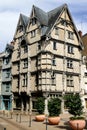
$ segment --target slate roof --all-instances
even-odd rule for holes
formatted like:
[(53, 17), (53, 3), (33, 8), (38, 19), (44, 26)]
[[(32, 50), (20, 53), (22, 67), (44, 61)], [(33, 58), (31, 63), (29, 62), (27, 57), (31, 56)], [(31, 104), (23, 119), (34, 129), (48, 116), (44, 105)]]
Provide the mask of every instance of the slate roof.
[(47, 27), (45, 29), (44, 27), (43, 35), (47, 34), (51, 28), (54, 24), (56, 20), (59, 16), (64, 7), (68, 5), (64, 4), (62, 6), (55, 8), (55, 9), (48, 12), (46, 12), (37, 7), (33, 5), (34, 10), (35, 14), (35, 16), (38, 20), (42, 26), (43, 25)]
[(48, 26), (48, 16), (46, 12), (39, 8), (34, 5), (33, 6), (35, 13), (36, 18), (37, 18), (41, 25), (45, 25)]
[(26, 28), (29, 21), (29, 17), (26, 16), (22, 14), (20, 14), (20, 16), (22, 19), (24, 23), (24, 25)]
[(12, 46), (14, 45), (8, 44), (6, 45), (6, 49), (9, 48), (11, 50), (13, 50), (14, 47)]
[(83, 35), (82, 38), (84, 49), (82, 52), (82, 55), (87, 56), (87, 33)]

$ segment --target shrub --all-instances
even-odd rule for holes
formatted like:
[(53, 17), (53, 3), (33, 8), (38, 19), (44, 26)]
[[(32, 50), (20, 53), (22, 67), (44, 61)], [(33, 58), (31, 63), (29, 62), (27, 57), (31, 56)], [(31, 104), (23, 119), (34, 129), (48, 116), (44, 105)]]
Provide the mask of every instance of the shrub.
[(49, 116), (58, 116), (61, 112), (61, 100), (58, 98), (53, 98), (48, 101), (48, 106)]
[(69, 94), (71, 95), (67, 95), (65, 98), (66, 102), (66, 106), (68, 107), (68, 112), (74, 116), (75, 117), (81, 116), (83, 113), (83, 108), (82, 103), (80, 97), (80, 95), (78, 94)]
[(39, 114), (43, 114), (44, 112), (45, 105), (44, 98), (42, 97), (40, 97), (37, 99), (36, 108)]

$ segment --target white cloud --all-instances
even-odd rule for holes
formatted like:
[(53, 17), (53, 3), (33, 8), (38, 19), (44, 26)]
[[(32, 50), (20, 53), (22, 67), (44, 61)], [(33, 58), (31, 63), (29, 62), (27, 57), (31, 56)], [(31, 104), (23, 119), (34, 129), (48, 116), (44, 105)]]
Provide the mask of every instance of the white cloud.
[(1, 31), (0, 36), (0, 43), (1, 47), (0, 45), (0, 50), (4, 50), (6, 44), (10, 42), (11, 40), (12, 42), (13, 37), (16, 27), (18, 18), (18, 14), (17, 13), (9, 12), (4, 12), (0, 13), (0, 33)]

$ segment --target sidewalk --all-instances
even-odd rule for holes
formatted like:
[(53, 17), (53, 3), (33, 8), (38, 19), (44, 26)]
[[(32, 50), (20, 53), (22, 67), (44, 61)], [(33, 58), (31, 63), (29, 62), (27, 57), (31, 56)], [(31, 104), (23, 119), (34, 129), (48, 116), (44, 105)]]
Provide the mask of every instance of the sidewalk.
[(20, 128), (22, 128), (22, 130), (71, 130), (71, 129), (68, 123), (70, 115), (67, 113), (63, 114), (60, 115), (61, 119), (59, 125), (51, 125), (47, 124), (47, 129), (46, 126), (46, 121), (42, 122), (36, 122), (35, 119), (35, 115), (32, 115), (31, 117), (28, 115), (23, 115), (23, 113), (20, 117), (20, 114), (14, 114), (13, 113), (12, 118), (10, 114), (8, 115), (6, 115), (0, 114), (0, 118), (2, 118), (7, 121), (13, 124), (14, 125), (15, 125)]

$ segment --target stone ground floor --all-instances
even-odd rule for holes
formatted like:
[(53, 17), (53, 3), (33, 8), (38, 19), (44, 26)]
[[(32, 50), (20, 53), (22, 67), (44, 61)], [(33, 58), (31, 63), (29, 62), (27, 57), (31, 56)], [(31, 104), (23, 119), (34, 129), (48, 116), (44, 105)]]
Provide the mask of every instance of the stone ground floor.
[[(67, 113), (61, 114), (60, 115), (61, 120), (60, 121), (59, 125), (53, 125), (55, 126), (47, 124), (47, 127), (46, 124), (46, 120), (43, 122), (36, 122), (35, 120), (35, 116), (33, 113), (30, 117), (30, 115), (27, 115), (19, 113), (20, 112), (16, 113), (12, 113), (12, 114), (6, 111), (5, 113), (1, 112), (0, 113), (0, 118), (4, 120), (2, 121), (7, 121), (7, 126), (8, 124), (8, 122), (15, 126), (15, 124), (18, 128), (22, 128), (24, 130), (42, 130), (40, 129), (45, 130), (71, 130), (70, 126), (69, 125), (69, 118), (71, 115)], [(86, 126), (84, 130), (87, 130), (87, 126)], [(87, 118), (87, 114), (85, 114), (86, 119)], [(4, 130), (2, 129), (0, 129), (0, 130)], [(21, 116), (19, 115), (21, 114)], [(3, 122), (2, 124), (4, 124)], [(6, 130), (8, 130), (7, 128)]]

